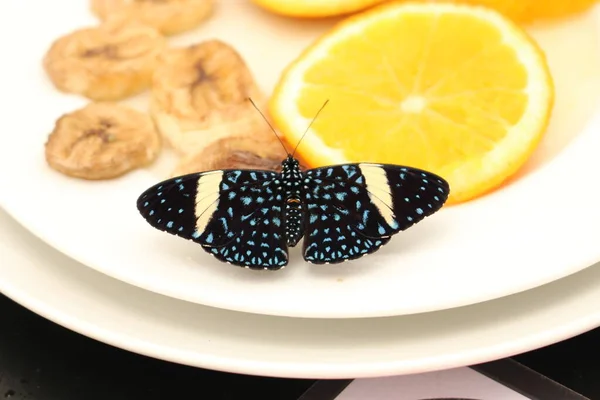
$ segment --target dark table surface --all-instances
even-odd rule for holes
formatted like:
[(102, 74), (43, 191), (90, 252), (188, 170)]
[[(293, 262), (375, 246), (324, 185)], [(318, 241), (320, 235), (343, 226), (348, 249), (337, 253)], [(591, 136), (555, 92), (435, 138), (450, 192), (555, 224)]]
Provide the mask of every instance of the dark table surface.
[[(234, 399), (295, 400), (316, 381), (310, 380), (282, 379), (231, 374), (194, 368), (157, 360), (115, 348), (70, 331), (31, 312), (0, 294), (0, 399), (54, 400), (139, 399), (182, 399), (187, 398), (219, 400)], [(600, 330), (590, 332), (546, 348), (514, 357), (518, 361), (577, 391), (592, 399), (600, 399)], [(206, 394), (214, 388), (217, 397)]]

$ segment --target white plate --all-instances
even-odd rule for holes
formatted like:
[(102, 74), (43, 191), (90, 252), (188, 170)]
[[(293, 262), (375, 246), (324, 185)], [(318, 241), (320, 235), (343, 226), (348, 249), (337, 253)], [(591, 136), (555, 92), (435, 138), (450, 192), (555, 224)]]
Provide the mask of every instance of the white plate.
[(406, 316), (366, 319), (308, 319), (266, 316), (218, 309), (173, 299), (134, 287), (87, 268), (56, 251), (33, 236), (0, 210), (0, 291), (42, 316), (85, 335), (121, 348), (157, 358), (194, 366), (245, 374), (300, 378), (352, 378), (417, 373), (469, 365), (506, 357), (560, 341), (600, 326), (600, 264), (545, 286), (490, 302), (449, 310)]
[[(519, 180), (503, 190), (465, 205), (446, 208), (396, 238), (379, 252), (354, 263), (331, 266), (309, 266), (302, 261), (298, 249), (292, 249), (291, 262), (287, 269), (275, 273), (250, 271), (217, 262), (195, 244), (155, 230), (144, 221), (135, 208), (136, 196), (170, 172), (163, 160), (150, 170), (139, 170), (115, 181), (89, 182), (65, 177), (46, 167), (42, 146), (58, 115), (86, 103), (82, 99), (55, 91), (41, 69), (41, 58), (53, 39), (78, 27), (96, 22), (87, 9), (87, 1), (61, 1), (61, 9), (70, 11), (56, 13), (56, 2), (21, 1), (0, 3), (0, 44), (11, 61), (2, 64), (0, 100), (4, 111), (0, 139), (0, 204), (37, 236), (78, 261), (108, 275), (140, 287), (179, 299), (234, 310), (275, 315), (332, 318), (398, 315), (451, 308), (492, 299), (535, 287), (581, 270), (600, 260), (600, 207), (596, 207), (600, 186), (595, 184), (600, 165), (596, 150), (600, 148), (599, 119), (592, 120), (600, 95), (600, 65), (594, 14), (551, 28), (537, 28), (533, 33), (547, 50), (558, 88), (556, 110), (547, 136)], [(317, 35), (331, 25), (331, 21), (314, 22), (289, 20), (271, 15), (244, 1), (222, 1), (214, 17), (197, 31), (172, 39), (178, 44), (195, 42), (208, 37), (220, 37), (240, 50), (264, 88), (269, 91), (283, 66)], [(135, 105), (145, 107), (145, 95), (134, 100)], [(26, 23), (27, 34), (16, 37)]]

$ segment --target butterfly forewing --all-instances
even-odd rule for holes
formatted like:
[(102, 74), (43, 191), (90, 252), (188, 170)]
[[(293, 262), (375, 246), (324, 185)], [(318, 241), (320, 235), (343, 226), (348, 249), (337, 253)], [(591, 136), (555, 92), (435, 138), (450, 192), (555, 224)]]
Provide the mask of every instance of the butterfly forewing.
[(392, 165), (365, 163), (358, 163), (312, 169), (306, 172), (307, 178), (305, 185), (305, 234), (303, 246), (303, 255), (306, 260), (313, 263), (334, 263), (357, 258), (375, 251), (389, 241), (390, 236), (413, 225), (442, 207), (447, 198), (449, 190), (447, 182), (437, 175), (422, 170)]
[(146, 190), (138, 199), (138, 208), (143, 217), (154, 227), (167, 232), (199, 243), (208, 252), (220, 260), (241, 266), (264, 269), (278, 269), (287, 264), (288, 256), (284, 232), (284, 223), (282, 215), (283, 198), (274, 182), (279, 175), (271, 171), (233, 170), (217, 170), (183, 176), (164, 181)]
[(199, 173), (197, 174), (191, 174), (163, 181), (150, 187), (141, 194), (137, 201), (137, 209), (149, 224), (157, 229), (188, 239), (197, 240), (193, 238), (196, 226), (195, 205), (198, 185), (198, 181), (204, 174)]

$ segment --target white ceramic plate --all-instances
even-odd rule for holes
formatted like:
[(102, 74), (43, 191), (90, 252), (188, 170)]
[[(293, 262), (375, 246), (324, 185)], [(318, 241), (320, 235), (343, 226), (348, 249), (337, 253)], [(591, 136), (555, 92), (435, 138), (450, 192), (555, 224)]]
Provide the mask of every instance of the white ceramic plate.
[(218, 309), (173, 299), (134, 287), (87, 268), (56, 251), (30, 234), (0, 210), (0, 291), (42, 316), (85, 335), (121, 348), (157, 358), (194, 366), (245, 374), (300, 378), (352, 378), (417, 373), (475, 364), (513, 355), (566, 339), (600, 325), (600, 264), (545, 286), (501, 299), (455, 309), (407, 316), (365, 319), (308, 319), (266, 316)]
[[(51, 42), (61, 34), (97, 21), (87, 11), (87, 1), (61, 1), (59, 14), (56, 2), (21, 1), (0, 3), (0, 45), (10, 58), (0, 75), (0, 99), (3, 111), (0, 139), (0, 204), (29, 230), (59, 250), (90, 267), (131, 284), (172, 297), (221, 308), (273, 315), (333, 318), (398, 315), (451, 308), (492, 299), (529, 289), (571, 274), (600, 261), (600, 207), (596, 207), (600, 191), (595, 174), (600, 170), (598, 119), (592, 120), (600, 95), (600, 65), (594, 14), (552, 27), (541, 27), (531, 30), (548, 53), (557, 88), (557, 104), (547, 137), (519, 179), (506, 189), (464, 205), (446, 208), (395, 238), (382, 251), (355, 262), (332, 266), (309, 266), (302, 261), (298, 249), (292, 249), (291, 262), (287, 269), (275, 273), (250, 271), (217, 262), (195, 244), (152, 229), (137, 212), (134, 202), (142, 191), (167, 175), (169, 163), (164, 157), (152, 169), (135, 171), (116, 181), (90, 182), (65, 177), (47, 167), (43, 154), (43, 145), (58, 115), (85, 104), (85, 99), (61, 94), (52, 87), (41, 68), (41, 58)], [(262, 11), (246, 1), (221, 1), (214, 17), (200, 29), (173, 39), (174, 44), (193, 43), (209, 37), (219, 37), (238, 48), (264, 88), (269, 92), (279, 72), (304, 46), (333, 23), (288, 20)], [(146, 97), (141, 95), (131, 103), (144, 108)]]

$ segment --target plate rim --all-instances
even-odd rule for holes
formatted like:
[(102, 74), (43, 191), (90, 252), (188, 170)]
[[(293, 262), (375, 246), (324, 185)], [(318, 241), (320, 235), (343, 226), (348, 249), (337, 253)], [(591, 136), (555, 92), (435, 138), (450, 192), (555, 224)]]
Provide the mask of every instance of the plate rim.
[[(80, 316), (73, 316), (46, 302), (34, 291), (29, 292), (14, 286), (7, 280), (0, 280), (0, 292), (17, 303), (37, 314), (72, 331), (121, 349), (162, 360), (190, 366), (226, 372), (283, 378), (316, 379), (334, 379), (365, 378), (418, 373), (477, 364), (511, 356), (565, 340), (600, 326), (600, 310), (593, 306), (588, 307), (588, 312), (573, 319), (559, 326), (537, 326), (530, 335), (515, 337), (457, 354), (450, 352), (434, 359), (426, 358), (410, 362), (400, 359), (394, 362), (348, 363), (329, 364), (319, 361), (306, 363), (290, 360), (286, 362), (267, 362), (260, 360), (237, 360), (233, 357), (227, 357), (177, 350), (178, 338), (171, 339), (172, 346), (159, 345), (138, 339), (132, 334), (112, 332), (102, 326), (102, 318), (93, 313), (82, 311)], [(29, 233), (26, 229), (13, 221), (27, 238), (28, 246), (33, 246), (41, 244), (44, 248), (42, 252), (66, 259), (80, 267), (87, 277), (103, 276), (101, 281), (119, 285), (132, 292), (144, 292), (159, 299), (165, 296), (133, 286), (86, 267), (66, 256)], [(586, 274), (591, 268), (600, 269), (600, 263), (581, 272), (535, 289), (508, 297), (525, 297), (552, 287), (556, 288), (580, 274)], [(12, 256), (24, 250), (11, 247)], [(506, 302), (505, 298), (487, 301), (487, 303)], [(530, 318), (521, 318), (521, 324), (529, 324)], [(241, 314), (227, 310), (220, 311), (216, 308), (216, 312)], [(204, 305), (192, 304), (192, 307), (213, 308)], [(268, 320), (290, 318), (267, 316)], [(482, 305), (460, 307), (465, 310)], [(182, 300), (166, 298), (174, 303)], [(39, 260), (49, 261), (40, 254)], [(594, 291), (600, 296), (600, 286)], [(437, 314), (449, 312), (445, 310), (432, 313)], [(370, 319), (363, 319), (363, 323), (371, 323)], [(407, 315), (388, 318), (407, 318)], [(93, 285), (97, 285), (98, 281), (94, 281)], [(27, 245), (20, 244), (24, 249)]]

